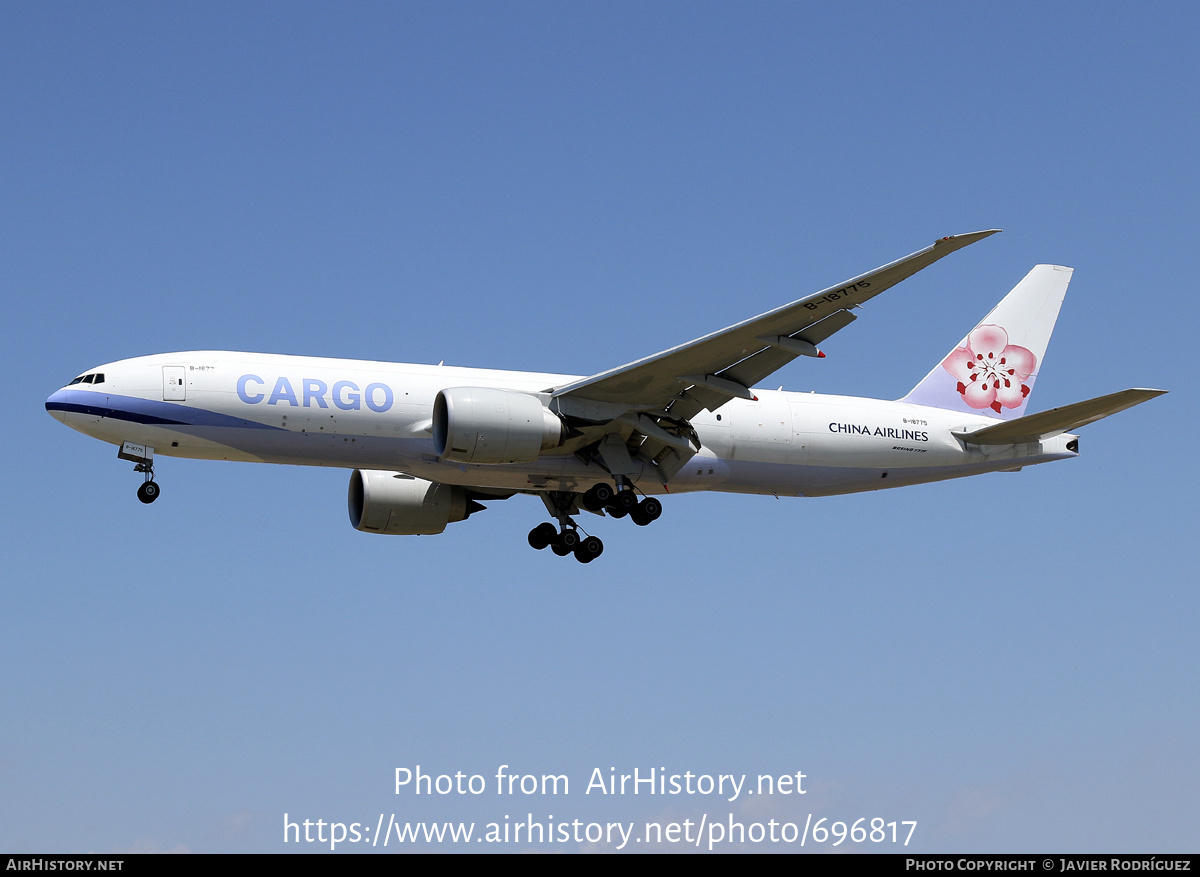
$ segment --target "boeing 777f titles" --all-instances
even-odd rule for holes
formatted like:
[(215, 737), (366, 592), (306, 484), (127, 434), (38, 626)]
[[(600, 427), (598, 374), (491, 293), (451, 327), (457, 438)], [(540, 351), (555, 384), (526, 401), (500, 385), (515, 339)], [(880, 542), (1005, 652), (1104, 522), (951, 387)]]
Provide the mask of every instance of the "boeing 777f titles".
[(902, 399), (891, 401), (753, 389), (757, 383), (797, 357), (824, 357), (818, 346), (855, 320), (858, 306), (934, 262), (996, 230), (943, 238), (913, 255), (705, 337), (590, 377), (217, 351), (197, 351), (140, 357), (96, 366), (50, 396), (45, 407), (55, 418), (85, 434), (114, 444), (144, 477), (137, 496), (148, 504), (160, 495), (153, 468), (156, 455), (350, 468), (349, 515), (354, 528), (380, 534), (432, 535), (484, 508), (481, 503), (523, 493), (540, 497), (554, 523), (541, 523), (528, 534), (529, 545), (590, 563), (604, 546), (575, 522), (581, 511), (649, 524), (661, 515), (664, 494), (698, 491), (821, 496), (909, 485), (1026, 466), (1078, 455), (1077, 428), (1161, 394), (1162, 390), (1130, 389), (1036, 414), (1025, 413), (1073, 269), (1039, 264)]

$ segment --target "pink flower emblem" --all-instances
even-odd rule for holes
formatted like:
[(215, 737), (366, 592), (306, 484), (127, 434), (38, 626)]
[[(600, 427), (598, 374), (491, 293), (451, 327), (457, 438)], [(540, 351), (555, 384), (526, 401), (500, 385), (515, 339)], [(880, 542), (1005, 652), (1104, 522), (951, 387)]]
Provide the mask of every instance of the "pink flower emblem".
[(1007, 332), (1003, 328), (993, 325), (981, 325), (971, 332), (964, 347), (956, 348), (942, 363), (945, 370), (958, 380), (957, 389), (968, 406), (975, 409), (990, 408), (1000, 414), (1003, 408), (1018, 408), (1031, 390), (1024, 382), (1033, 372), (1036, 366), (1036, 356), (1024, 347), (1009, 344)]

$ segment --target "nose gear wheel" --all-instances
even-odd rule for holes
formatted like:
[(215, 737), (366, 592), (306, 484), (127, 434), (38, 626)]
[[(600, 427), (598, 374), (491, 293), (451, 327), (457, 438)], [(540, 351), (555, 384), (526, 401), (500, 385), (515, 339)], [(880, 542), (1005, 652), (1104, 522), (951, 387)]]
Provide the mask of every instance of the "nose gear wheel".
[(153, 462), (149, 459), (135, 465), (135, 472), (144, 473), (145, 479), (143, 483), (137, 490), (137, 496), (140, 501), (145, 504), (153, 503), (157, 499), (161, 492), (160, 488), (153, 479)]

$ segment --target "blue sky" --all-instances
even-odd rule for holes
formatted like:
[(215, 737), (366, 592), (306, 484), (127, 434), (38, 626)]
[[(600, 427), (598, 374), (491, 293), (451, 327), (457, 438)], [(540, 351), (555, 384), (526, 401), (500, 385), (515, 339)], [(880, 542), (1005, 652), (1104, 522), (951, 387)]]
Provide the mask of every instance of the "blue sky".
[[(0, 12), (0, 275), (10, 437), (3, 477), (4, 612), (0, 613), (0, 850), (282, 852), (283, 816), (374, 824), (380, 812), (418, 820), (724, 818), (917, 820), (915, 851), (1174, 851), (1195, 849), (1200, 775), (1196, 574), (1194, 326), (1196, 10), (1189, 4), (530, 4), (7, 4)], [(1077, 269), (1030, 409), (1039, 410), (1139, 385), (1171, 394), (1083, 430), (1081, 459), (1022, 472), (850, 497), (805, 500), (709, 495), (675, 497), (652, 528), (600, 522), (605, 556), (587, 567), (528, 549), (524, 534), (544, 516), (538, 501), (517, 497), (431, 538), (368, 537), (346, 522), (346, 472), (162, 459), (160, 502), (141, 506), (131, 465), (45, 415), (42, 401), (66, 380), (101, 362), (168, 350), (231, 349), (590, 374), (678, 344), (907, 254), (948, 233), (1005, 228), (872, 301), (820, 359), (790, 364), (771, 386), (885, 398), (902, 397), (1035, 262)], [(703, 773), (806, 773), (809, 795), (738, 802), (582, 794), (593, 767)], [(393, 795), (394, 768), (419, 765), (431, 773), (567, 773), (573, 789), (564, 800)]]

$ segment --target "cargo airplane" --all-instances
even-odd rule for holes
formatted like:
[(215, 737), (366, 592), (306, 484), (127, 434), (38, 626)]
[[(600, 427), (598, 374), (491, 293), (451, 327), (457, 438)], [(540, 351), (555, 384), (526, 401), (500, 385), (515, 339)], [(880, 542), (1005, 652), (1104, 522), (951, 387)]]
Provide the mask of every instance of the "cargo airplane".
[(996, 232), (989, 230), (944, 238), (915, 254), (718, 332), (590, 377), (249, 353), (201, 351), (145, 356), (96, 366), (52, 394), (44, 405), (52, 416), (80, 432), (109, 443), (144, 476), (137, 497), (148, 504), (160, 495), (153, 469), (156, 455), (350, 468), (348, 512), (354, 528), (376, 534), (432, 535), (484, 508), (482, 503), (524, 493), (542, 498), (551, 520), (529, 532), (529, 545), (588, 563), (601, 554), (604, 544), (575, 521), (582, 511), (648, 525), (662, 514), (661, 495), (694, 491), (819, 496), (889, 488), (999, 471), (1078, 456), (1078, 439), (1070, 431), (1163, 393), (1152, 389), (1131, 389), (1031, 415), (1025, 412), (1073, 269), (1039, 264), (902, 399), (891, 401), (755, 389), (755, 385), (797, 357), (824, 357), (818, 346), (855, 320), (860, 305), (945, 256)]

